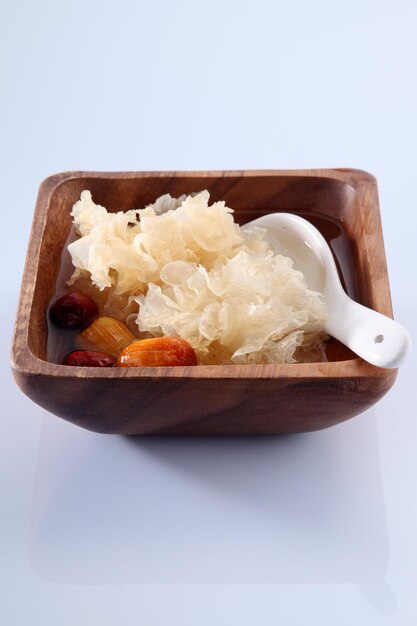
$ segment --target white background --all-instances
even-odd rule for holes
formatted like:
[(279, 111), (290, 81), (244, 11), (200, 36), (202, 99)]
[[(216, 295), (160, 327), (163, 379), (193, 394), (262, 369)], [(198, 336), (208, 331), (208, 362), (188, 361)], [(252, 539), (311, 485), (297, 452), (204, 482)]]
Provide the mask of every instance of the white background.
[(25, 398), (12, 381), (7, 357), (37, 187), (45, 176), (65, 169), (122, 170), (356, 167), (372, 171), (378, 178), (387, 257), (396, 319), (413, 331), (416, 318), (416, 217), (417, 5), (413, 0), (284, 2), (189, 1), (3, 2), (0, 8), (2, 236), (2, 340), (0, 469), (0, 623), (6, 626), (83, 626), (89, 624), (215, 625), (413, 625), (417, 623), (416, 358), (412, 355), (390, 393), (372, 410), (344, 424), (322, 432), (282, 438), (232, 439), (132, 439), (91, 434), (50, 415)]

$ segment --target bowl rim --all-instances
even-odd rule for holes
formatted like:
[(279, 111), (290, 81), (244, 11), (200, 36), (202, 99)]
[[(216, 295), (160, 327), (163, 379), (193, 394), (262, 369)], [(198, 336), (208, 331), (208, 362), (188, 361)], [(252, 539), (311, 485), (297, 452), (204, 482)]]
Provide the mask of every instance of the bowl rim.
[(351, 168), (287, 169), (184, 171), (122, 171), (118, 172), (66, 171), (49, 176), (41, 182), (35, 208), (23, 275), (12, 345), (11, 364), (13, 372), (30, 376), (44, 376), (73, 379), (130, 379), (199, 378), (203, 379), (230, 378), (259, 379), (282, 378), (286, 379), (343, 378), (379, 378), (389, 376), (393, 371), (371, 365), (357, 357), (349, 360), (312, 363), (278, 364), (253, 364), (207, 365), (146, 368), (96, 368), (61, 365), (42, 360), (31, 352), (28, 343), (28, 326), (33, 300), (39, 253), (46, 224), (51, 197), (61, 185), (71, 180), (83, 178), (114, 179), (125, 179), (155, 177), (258, 177), (275, 177), (279, 176), (332, 179), (351, 186), (366, 210), (372, 213), (374, 234), (380, 244), (378, 255), (369, 255), (369, 269), (378, 264), (381, 271), (385, 297), (378, 297), (378, 292), (374, 293), (377, 311), (392, 317), (392, 310), (379, 207), (376, 178), (365, 170)]

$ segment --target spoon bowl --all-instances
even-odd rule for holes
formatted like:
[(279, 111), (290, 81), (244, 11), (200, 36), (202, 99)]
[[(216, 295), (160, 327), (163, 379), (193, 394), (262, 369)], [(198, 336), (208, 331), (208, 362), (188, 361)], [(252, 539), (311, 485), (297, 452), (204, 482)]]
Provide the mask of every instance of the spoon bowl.
[(404, 361), (411, 347), (411, 339), (406, 329), (392, 319), (356, 302), (347, 295), (343, 288), (331, 250), (321, 233), (307, 220), (296, 215), (287, 213), (273, 213), (258, 218), (246, 224), (245, 229), (256, 226), (266, 230), (265, 238), (277, 253), (290, 257), (294, 263), (294, 267), (304, 274), (308, 288), (322, 293), (325, 300), (327, 316), (325, 331), (348, 347), (359, 356), (371, 364), (386, 368), (396, 368)]

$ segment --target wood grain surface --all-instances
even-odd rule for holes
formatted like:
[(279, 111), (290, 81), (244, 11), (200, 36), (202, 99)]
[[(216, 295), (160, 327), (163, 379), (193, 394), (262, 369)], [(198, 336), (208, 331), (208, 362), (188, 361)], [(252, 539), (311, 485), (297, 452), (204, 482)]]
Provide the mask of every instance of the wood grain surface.
[(53, 294), (71, 226), (70, 210), (83, 189), (91, 189), (95, 201), (112, 211), (140, 208), (167, 192), (174, 196), (208, 188), (212, 201), (223, 200), (235, 210), (235, 219), (241, 223), (274, 211), (292, 212), (308, 217), (331, 241), (333, 228), (342, 228), (346, 241), (338, 251), (340, 270), (348, 292), (363, 304), (392, 317), (392, 313), (375, 177), (363, 171), (346, 169), (330, 170), (187, 172), (137, 172), (115, 173), (71, 172), (48, 177), (40, 187), (26, 260), (12, 348), (12, 369), (18, 385), (32, 400), (53, 413), (85, 428), (102, 433), (138, 434), (194, 434), (199, 435), (272, 434), (309, 431), (331, 426), (364, 411), (382, 397), (394, 383), (397, 371), (377, 368), (365, 362), (335, 342), (330, 352), (330, 362), (283, 365), (225, 365), (164, 368), (87, 368), (58, 365), (46, 361), (47, 331), (46, 312)]

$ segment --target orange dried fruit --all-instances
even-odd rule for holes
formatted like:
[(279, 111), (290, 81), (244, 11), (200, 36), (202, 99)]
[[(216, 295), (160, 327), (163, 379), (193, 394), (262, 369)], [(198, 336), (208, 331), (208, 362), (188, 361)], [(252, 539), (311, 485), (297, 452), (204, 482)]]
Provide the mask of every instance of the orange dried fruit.
[(197, 360), (196, 353), (190, 344), (182, 338), (166, 336), (162, 337), (138, 340), (134, 341), (124, 348), (117, 358), (116, 365), (120, 367), (145, 367), (174, 366), (197, 365)]
[(104, 316), (97, 318), (84, 330), (78, 335), (77, 345), (86, 348), (104, 351), (115, 356), (117, 356), (126, 345), (135, 340), (135, 337), (123, 322), (115, 318)]

